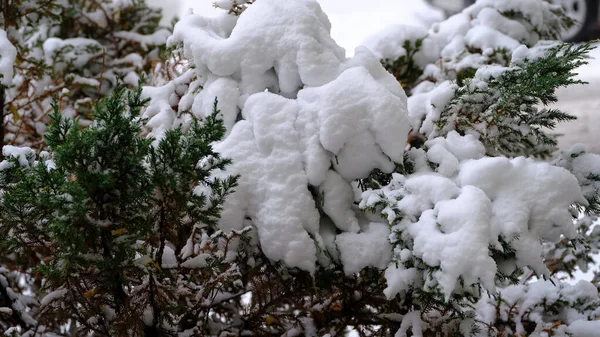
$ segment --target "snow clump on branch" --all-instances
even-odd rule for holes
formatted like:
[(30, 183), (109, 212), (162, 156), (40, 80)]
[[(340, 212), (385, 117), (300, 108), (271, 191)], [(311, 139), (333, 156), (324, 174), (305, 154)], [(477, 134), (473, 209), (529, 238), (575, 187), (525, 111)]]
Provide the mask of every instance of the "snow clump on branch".
[[(262, 0), (250, 6), (238, 19), (230, 17), (205, 18), (198, 15), (188, 15), (177, 24), (169, 41), (170, 45), (182, 44), (184, 56), (194, 62), (193, 75), (181, 75), (195, 78), (179, 101), (179, 110), (189, 109), (197, 117), (205, 116), (216, 98), (229, 133), (228, 137), (215, 147), (221, 154), (234, 160), (227, 173), (242, 174), (237, 190), (227, 199), (220, 223), (224, 229), (241, 229), (246, 216), (251, 218), (258, 231), (262, 249), (270, 259), (284, 261), (287, 265), (314, 272), (318, 249), (326, 250), (319, 232), (320, 217), (313, 195), (316, 190), (320, 191), (325, 212), (341, 231), (359, 232), (358, 218), (352, 210), (354, 194), (350, 181), (366, 177), (374, 168), (390, 173), (403, 158), (403, 149), (409, 128), (405, 93), (368, 50), (362, 47), (352, 59), (345, 59), (344, 52), (329, 35), (330, 23), (318, 4), (311, 0), (278, 1)], [(172, 105), (153, 97), (171, 97), (178, 90), (172, 83), (160, 88), (147, 88), (145, 94), (152, 99), (146, 113), (155, 136), (160, 137), (160, 131), (186, 123), (187, 116), (178, 119)], [(190, 87), (203, 88), (197, 95)]]

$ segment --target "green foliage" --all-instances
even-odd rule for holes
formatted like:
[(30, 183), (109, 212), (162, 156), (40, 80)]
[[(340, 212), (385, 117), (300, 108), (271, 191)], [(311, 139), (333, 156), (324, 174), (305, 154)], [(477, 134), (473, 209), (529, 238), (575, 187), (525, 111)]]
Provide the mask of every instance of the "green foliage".
[(575, 46), (564, 42), (551, 48), (542, 56), (536, 59), (513, 63), (497, 77), (490, 75), (475, 76), (472, 80), (466, 80), (463, 85), (457, 88), (451, 101), (445, 106), (437, 123), (441, 136), (452, 130), (457, 130), (460, 134), (477, 133), (487, 149), (489, 155), (517, 156), (522, 155), (542, 157), (548, 157), (556, 148), (557, 143), (555, 138), (547, 132), (555, 127), (557, 123), (575, 119), (574, 116), (556, 109), (538, 108), (539, 104), (546, 105), (556, 102), (556, 89), (575, 84), (583, 84), (583, 81), (576, 79), (574, 70), (587, 63), (587, 54), (593, 47), (591, 43)]
[[(571, 28), (576, 22), (559, 7), (551, 8), (551, 11), (554, 16), (547, 24), (542, 27), (532, 27), (533, 31), (539, 35), (542, 39), (549, 40), (560, 40), (563, 32)], [(526, 16), (522, 12), (515, 10), (507, 10), (500, 13), (505, 17), (514, 20), (527, 23), (531, 22), (531, 18)]]
[(415, 61), (415, 56), (421, 49), (423, 45), (423, 38), (412, 41), (410, 40), (405, 40), (402, 46), (406, 53), (394, 60), (386, 59), (381, 60), (383, 67), (397, 79), (409, 96), (411, 91), (418, 82), (417, 81), (423, 73), (423, 69), (418, 66)]
[[(12, 155), (3, 163), (0, 172), (0, 188), (2, 192), (0, 226), (2, 255), (14, 254), (21, 273), (30, 273), (36, 269), (46, 292), (58, 291), (62, 296), (42, 305), (40, 318), (47, 327), (58, 328), (69, 320), (83, 332), (104, 335), (141, 334), (144, 330), (166, 331), (165, 326), (172, 325), (187, 300), (180, 298), (177, 284), (181, 271), (168, 272), (162, 268), (174, 267), (164, 262), (167, 248), (178, 254), (195, 232), (201, 230), (207, 235), (216, 234), (215, 227), (224, 198), (236, 185), (237, 177), (227, 176), (220, 178), (213, 175), (214, 170), (223, 170), (230, 161), (219, 157), (210, 144), (223, 138), (225, 129), (218, 117), (217, 102), (214, 113), (202, 122), (195, 121), (187, 134), (178, 129), (167, 131), (159, 141), (142, 137), (140, 108), (147, 102), (141, 98), (141, 89), (131, 92), (119, 86), (113, 94), (94, 107), (94, 124), (83, 129), (76, 120), (64, 119), (56, 103), (46, 139), (52, 155), (41, 153), (37, 162), (32, 150), (24, 156)], [(145, 310), (152, 310), (154, 317), (149, 321), (143, 319)], [(114, 317), (99, 314), (108, 308), (118, 315)]]

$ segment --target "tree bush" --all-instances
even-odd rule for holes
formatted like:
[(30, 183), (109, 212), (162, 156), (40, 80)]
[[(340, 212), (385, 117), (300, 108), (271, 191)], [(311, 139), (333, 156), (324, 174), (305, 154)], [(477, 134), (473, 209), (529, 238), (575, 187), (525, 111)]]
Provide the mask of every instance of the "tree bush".
[(583, 145), (559, 151), (552, 127), (574, 116), (545, 106), (556, 101), (556, 88), (580, 83), (573, 70), (584, 64), (592, 44), (574, 45), (554, 41), (562, 29), (573, 23), (559, 8), (541, 0), (483, 0), (427, 30), (397, 26), (366, 40), (350, 59), (329, 35), (330, 23), (315, 0), (225, 1), (215, 3), (226, 11), (213, 19), (191, 14), (179, 20), (166, 44), (172, 55), (165, 65), (169, 70), (140, 91), (127, 93), (121, 88), (95, 108), (94, 120), (87, 129), (62, 116), (57, 105), (46, 138), (51, 151), (35, 156), (32, 150), (7, 147), (0, 168), (3, 248), (7, 269), (20, 278), (4, 285), (6, 304), (4, 326), (16, 335), (173, 336), (399, 336), (594, 336), (600, 327), (598, 281), (564, 282), (577, 270), (587, 270), (598, 250), (600, 233), (594, 225), (600, 209), (600, 155), (588, 153)]

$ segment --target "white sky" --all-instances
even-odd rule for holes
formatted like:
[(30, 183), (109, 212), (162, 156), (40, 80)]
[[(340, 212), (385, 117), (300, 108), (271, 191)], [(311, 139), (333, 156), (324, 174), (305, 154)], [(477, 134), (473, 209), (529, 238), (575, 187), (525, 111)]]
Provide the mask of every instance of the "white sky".
[[(352, 55), (355, 47), (359, 45), (366, 37), (391, 24), (401, 23), (415, 25), (424, 25), (428, 26), (431, 21), (441, 17), (441, 13), (427, 5), (423, 0), (317, 0), (320, 4), (332, 23), (332, 35), (336, 42), (347, 50), (347, 54)], [(214, 15), (220, 11), (212, 7), (212, 0), (182, 0), (180, 7), (180, 14), (186, 13), (189, 8), (193, 9), (194, 13), (210, 16)], [(169, 6), (174, 5), (178, 0), (171, 0)]]

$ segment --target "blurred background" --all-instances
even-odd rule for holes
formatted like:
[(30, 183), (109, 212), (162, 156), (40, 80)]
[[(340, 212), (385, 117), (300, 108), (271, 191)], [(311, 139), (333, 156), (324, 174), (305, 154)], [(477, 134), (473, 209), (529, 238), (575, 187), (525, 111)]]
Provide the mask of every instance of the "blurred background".
[[(339, 45), (345, 48), (347, 56), (352, 56), (355, 48), (368, 36), (391, 24), (404, 24), (428, 27), (433, 23), (444, 19), (446, 15), (459, 9), (471, 0), (429, 0), (434, 6), (422, 0), (317, 0), (328, 15), (332, 25), (332, 35)], [(592, 152), (600, 153), (600, 51), (596, 49), (591, 54), (590, 64), (579, 69), (579, 77), (590, 84), (573, 86), (558, 91), (559, 102), (554, 106), (579, 117), (576, 121), (562, 124), (555, 130), (559, 135), (560, 147), (568, 147), (576, 143), (585, 143)], [(584, 28), (570, 33), (570, 37), (578, 40), (595, 38), (599, 21), (597, 0), (552, 0), (562, 5), (565, 10), (582, 24)], [(208, 16), (213, 16), (220, 12), (212, 6), (212, 0), (147, 0), (151, 4), (163, 8), (166, 17), (181, 16), (191, 12)]]

